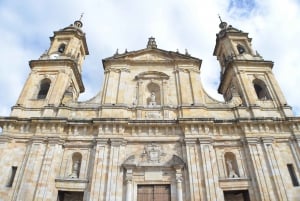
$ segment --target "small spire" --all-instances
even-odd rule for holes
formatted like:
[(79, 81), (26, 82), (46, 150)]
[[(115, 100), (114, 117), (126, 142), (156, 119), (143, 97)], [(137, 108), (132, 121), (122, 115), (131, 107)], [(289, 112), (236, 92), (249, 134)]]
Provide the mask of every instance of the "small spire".
[(115, 54), (113, 55), (118, 55), (119, 54), (118, 50), (119, 51), (117, 47)]
[(82, 20), (84, 13), (81, 13), (79, 20), (80, 22)]
[(153, 49), (158, 47), (157, 46), (157, 45), (154, 37), (151, 36), (148, 41), (147, 48)]
[(227, 23), (223, 21), (222, 20), (220, 15), (218, 13), (218, 16), (220, 20), (219, 28), (223, 30), (227, 28)]
[(220, 20), (221, 24), (223, 22), (220, 15), (218, 13), (218, 16)]
[(81, 21), (83, 17), (83, 15), (84, 13), (81, 13), (79, 20), (77, 20), (74, 22), (74, 26), (78, 28), (80, 28), (84, 25), (83, 24)]
[(185, 49), (185, 55), (190, 56), (190, 55), (187, 49)]

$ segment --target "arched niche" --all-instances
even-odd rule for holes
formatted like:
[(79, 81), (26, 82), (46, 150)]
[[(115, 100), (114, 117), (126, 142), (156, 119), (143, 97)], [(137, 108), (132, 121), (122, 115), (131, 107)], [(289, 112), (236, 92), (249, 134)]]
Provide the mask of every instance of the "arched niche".
[(154, 71), (147, 71), (141, 73), (134, 77), (137, 82), (137, 91), (136, 96), (137, 104), (140, 105), (145, 105), (149, 106), (162, 105), (166, 102), (166, 97), (163, 96), (166, 92), (166, 82), (169, 78), (170, 77), (166, 74), (162, 72)]
[(76, 152), (72, 154), (72, 171), (70, 175), (71, 178), (79, 178), (81, 165), (82, 158), (82, 154), (78, 152)]
[(225, 164), (226, 162), (227, 177), (230, 178), (235, 178), (239, 177), (239, 174), (237, 162), (235, 154), (231, 152), (227, 152), (224, 154)]
[(154, 82), (150, 82), (147, 86), (146, 88), (148, 92), (147, 105), (161, 105), (161, 90), (159, 84), (158, 84)]

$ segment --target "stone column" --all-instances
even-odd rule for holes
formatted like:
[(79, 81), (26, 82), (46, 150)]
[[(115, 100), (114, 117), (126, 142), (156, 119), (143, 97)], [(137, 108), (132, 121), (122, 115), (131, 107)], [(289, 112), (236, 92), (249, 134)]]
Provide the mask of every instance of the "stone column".
[(274, 151), (273, 142), (273, 137), (263, 137), (262, 139), (262, 143), (263, 143), (266, 155), (267, 160), (270, 170), (271, 178), (274, 178), (271, 180), (274, 184), (275, 188), (278, 199), (282, 201), (287, 201), (288, 199), (287, 192), (285, 188), (284, 181), (283, 183), (282, 176), (280, 170), (280, 165), (278, 165), (278, 160), (276, 157), (276, 152)]
[(182, 183), (183, 179), (181, 169), (183, 168), (181, 167), (177, 168), (176, 169), (176, 176), (177, 192), (177, 201), (183, 201), (182, 187)]
[(126, 201), (132, 201), (132, 169), (127, 169), (126, 172)]

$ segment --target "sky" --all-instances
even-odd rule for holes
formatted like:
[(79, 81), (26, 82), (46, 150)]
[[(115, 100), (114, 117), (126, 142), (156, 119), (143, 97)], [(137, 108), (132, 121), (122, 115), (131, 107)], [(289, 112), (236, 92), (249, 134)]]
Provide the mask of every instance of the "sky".
[(86, 56), (82, 74), (86, 92), (80, 95), (80, 101), (88, 100), (97, 94), (103, 83), (103, 74), (102, 59), (112, 56), (118, 48), (119, 53), (141, 49), (145, 48), (149, 37), (155, 36), (158, 48), (170, 51), (177, 51), (184, 53), (186, 48), (191, 56), (202, 59), (201, 74), (202, 83), (206, 91), (213, 97), (219, 100), (223, 100), (222, 96), (217, 93), (219, 82), (220, 69), (219, 64), (213, 54), (219, 22), (218, 13), (222, 18), (222, 20), (243, 31), (249, 33), (249, 37), (253, 38), (252, 45), (264, 59), (274, 61), (273, 71), (289, 105), (293, 107), (293, 111), (296, 116), (300, 116), (300, 91), (297, 87), (300, 79), (300, 66), (299, 62), (300, 50), (300, 0), (185, 0), (84, 0), (54, 0), (48, 1), (38, 0), (0, 0), (0, 116), (8, 116), (12, 107), (16, 102), (24, 84), (30, 72), (29, 61), (37, 59), (49, 48), (50, 42), (49, 37), (56, 31), (69, 25), (79, 18), (83, 12), (83, 30), (86, 34), (90, 55)]

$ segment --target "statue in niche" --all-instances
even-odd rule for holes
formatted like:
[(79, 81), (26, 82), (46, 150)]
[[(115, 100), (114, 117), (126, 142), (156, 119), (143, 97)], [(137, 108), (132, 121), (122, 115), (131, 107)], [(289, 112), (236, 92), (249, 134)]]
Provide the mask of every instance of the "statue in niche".
[(156, 97), (155, 92), (151, 92), (149, 105), (152, 106), (156, 105)]
[(71, 176), (70, 174), (70, 178), (79, 178), (79, 174), (80, 162), (81, 161), (77, 160), (73, 162), (72, 171)]
[(235, 172), (233, 169), (232, 165), (232, 161), (230, 160), (226, 160), (227, 165), (228, 169), (228, 173), (229, 171), (228, 176), (230, 178), (235, 178), (239, 177)]
[(155, 97), (156, 99), (155, 94), (154, 92), (153, 92), (151, 92), (151, 101), (154, 102), (155, 102)]

